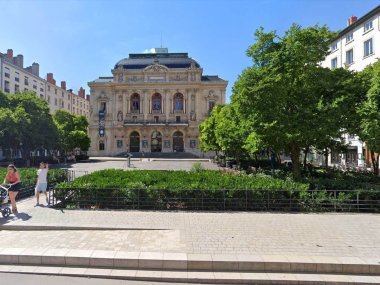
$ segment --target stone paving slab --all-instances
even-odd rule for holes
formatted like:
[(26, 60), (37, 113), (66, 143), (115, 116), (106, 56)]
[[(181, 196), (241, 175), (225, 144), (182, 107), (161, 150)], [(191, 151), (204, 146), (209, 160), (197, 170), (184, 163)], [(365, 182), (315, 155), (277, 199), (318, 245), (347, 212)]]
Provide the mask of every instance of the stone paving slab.
[[(238, 254), (261, 255), (316, 256), (349, 257), (380, 257), (380, 214), (338, 214), (334, 213), (314, 214), (284, 214), (248, 212), (170, 212), (148, 211), (96, 211), (74, 210), (57, 210), (44, 207), (34, 207), (35, 199), (30, 199), (18, 203), (20, 214), (16, 216), (11, 215), (8, 219), (0, 218), (0, 224), (7, 225), (6, 230), (0, 230), (0, 239), (5, 246), (12, 238), (18, 240), (23, 244), (33, 247), (37, 241), (42, 240), (47, 244), (69, 244), (78, 248), (91, 248), (107, 250), (111, 248), (118, 248), (130, 251), (182, 252), (198, 254)], [(39, 231), (19, 231), (22, 226), (29, 227), (34, 226), (41, 227), (48, 226), (53, 228), (58, 227), (56, 232), (52, 230), (42, 232), (39, 239)], [(100, 231), (69, 231), (61, 230), (67, 226), (72, 227), (85, 227), (98, 228)], [(18, 226), (17, 231), (8, 231), (11, 226)], [(113, 228), (113, 231), (102, 231), (101, 228)], [(132, 231), (127, 229), (142, 229)], [(120, 231), (117, 235), (115, 229)]]

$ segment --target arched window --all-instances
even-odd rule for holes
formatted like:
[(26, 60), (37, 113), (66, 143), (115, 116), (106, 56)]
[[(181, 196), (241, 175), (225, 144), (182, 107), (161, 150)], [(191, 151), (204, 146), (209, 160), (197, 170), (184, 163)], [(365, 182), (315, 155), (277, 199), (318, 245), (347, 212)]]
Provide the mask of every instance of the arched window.
[(139, 94), (136, 94), (136, 93), (132, 95), (131, 100), (131, 112), (134, 113), (139, 113), (140, 109), (140, 98)]
[(179, 93), (178, 92), (175, 96), (174, 101), (174, 110), (177, 111), (183, 111), (183, 104), (184, 98), (183, 100), (183, 95)]
[(153, 95), (152, 100), (152, 109), (154, 113), (160, 112), (161, 110), (161, 99), (162, 99), (160, 94), (157, 93)]
[(99, 141), (99, 149), (100, 151), (105, 149), (104, 141)]

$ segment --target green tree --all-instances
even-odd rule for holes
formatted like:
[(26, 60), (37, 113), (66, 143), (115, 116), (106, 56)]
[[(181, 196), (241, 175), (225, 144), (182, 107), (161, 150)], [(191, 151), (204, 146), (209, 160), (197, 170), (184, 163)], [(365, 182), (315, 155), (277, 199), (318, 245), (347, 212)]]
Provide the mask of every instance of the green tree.
[(379, 175), (379, 164), (380, 142), (380, 61), (378, 61), (372, 66), (370, 66), (363, 70), (360, 75), (361, 75), (368, 90), (366, 99), (363, 103), (359, 108), (360, 118), (360, 136), (365, 142), (370, 151), (372, 164), (375, 175)]
[(217, 143), (225, 154), (234, 156), (234, 157), (238, 164), (240, 161), (241, 155), (245, 152), (244, 145), (250, 131), (248, 121), (242, 119), (238, 112), (237, 105), (231, 104), (223, 107), (220, 111), (216, 116), (216, 122), (215, 135)]
[(215, 136), (215, 132), (217, 125), (217, 118), (224, 105), (218, 104), (213, 109), (209, 117), (200, 124), (199, 128), (200, 134), (199, 138), (200, 144), (200, 149), (205, 152), (210, 151), (215, 151), (217, 156), (219, 150), (221, 150), (221, 148), (217, 141), (216, 134)]
[(87, 151), (90, 146), (90, 139), (87, 134), (88, 120), (83, 116), (76, 116), (72, 114), (62, 110), (58, 110), (53, 116), (56, 125), (59, 133), (59, 146), (63, 151), (68, 152), (74, 150), (75, 148), (79, 148), (83, 151)]
[[(329, 141), (340, 136), (342, 126), (334, 124), (343, 118), (333, 113), (343, 104), (345, 93), (340, 96), (336, 89), (332, 89), (331, 80), (327, 80), (334, 71), (320, 67), (320, 62), (328, 55), (330, 43), (334, 35), (326, 27), (314, 26), (303, 29), (298, 25), (293, 24), (283, 37), (279, 37), (275, 32), (266, 33), (262, 28), (256, 31), (256, 42), (248, 48), (247, 55), (253, 58), (253, 66), (244, 70), (235, 84), (233, 90), (232, 102), (238, 103), (239, 110), (246, 119), (251, 121), (253, 131), (248, 140), (250, 146), (265, 146), (277, 152), (281, 150), (291, 155), (294, 177), (300, 177), (300, 155), (302, 150), (309, 149), (313, 145), (320, 145), (322, 141)], [(328, 123), (331, 119), (335, 123)]]
[(46, 102), (31, 92), (22, 92), (22, 93), (3, 95), (5, 94), (0, 94), (0, 101), (1, 109), (0, 128), (4, 131), (0, 137), (3, 148), (9, 148), (14, 150), (21, 149), (23, 157), (28, 159), (31, 151), (39, 148), (50, 149), (55, 147), (57, 140), (57, 130), (49, 113), (49, 108)]

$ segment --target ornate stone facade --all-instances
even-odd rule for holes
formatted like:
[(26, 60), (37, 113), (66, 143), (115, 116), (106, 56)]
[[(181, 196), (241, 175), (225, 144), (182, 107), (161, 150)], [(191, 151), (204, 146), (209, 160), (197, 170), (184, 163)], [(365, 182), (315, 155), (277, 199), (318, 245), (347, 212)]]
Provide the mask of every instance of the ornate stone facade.
[(225, 103), (225, 93), (228, 82), (216, 76), (208, 76), (202, 75), (203, 70), (196, 61), (188, 57), (188, 53), (168, 53), (166, 49), (160, 49), (160, 53), (138, 54), (130, 54), (129, 57), (118, 62), (112, 71), (113, 77), (102, 77), (89, 83), (91, 95), (90, 122), (89, 132), (91, 139), (90, 156), (111, 156), (118, 155), (128, 152), (189, 152), (199, 156), (201, 153), (198, 147), (199, 124), (208, 117), (211, 110), (217, 103)]

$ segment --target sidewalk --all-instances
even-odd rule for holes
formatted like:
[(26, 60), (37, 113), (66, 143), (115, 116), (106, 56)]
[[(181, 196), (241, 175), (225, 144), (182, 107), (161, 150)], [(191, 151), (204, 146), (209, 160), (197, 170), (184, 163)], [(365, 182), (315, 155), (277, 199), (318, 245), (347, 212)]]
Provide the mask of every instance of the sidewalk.
[[(17, 203), (20, 214), (16, 217), (12, 215), (9, 219), (1, 218), (0, 248), (7, 248), (12, 240), (17, 240), (17, 246), (25, 248), (37, 248), (35, 247), (99, 250), (112, 250), (222, 254), (288, 255), (348, 257), (380, 257), (380, 214), (286, 214), (235, 212), (220, 213), (214, 212), (173, 212), (139, 211), (100, 211), (78, 210), (57, 210), (45, 207), (34, 207), (35, 199), (29, 199)], [(43, 244), (35, 241), (44, 240)]]

